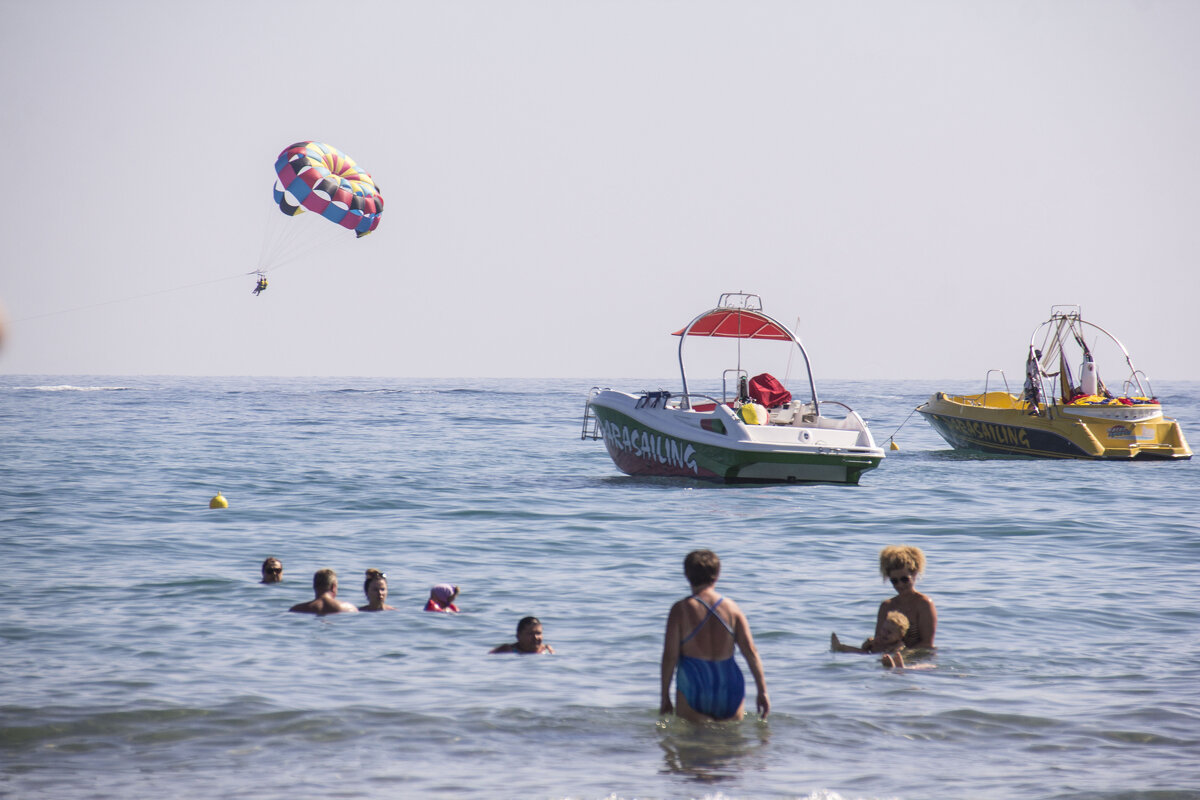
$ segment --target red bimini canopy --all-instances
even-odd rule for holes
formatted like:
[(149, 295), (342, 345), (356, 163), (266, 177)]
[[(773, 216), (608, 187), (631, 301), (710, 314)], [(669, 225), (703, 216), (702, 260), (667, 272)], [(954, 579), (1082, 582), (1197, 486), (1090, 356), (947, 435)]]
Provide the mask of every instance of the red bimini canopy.
[(690, 327), (676, 331), (671, 335), (682, 336), (686, 330), (688, 335), (697, 336), (785, 341), (793, 341), (791, 335), (777, 322), (758, 312), (742, 309), (719, 308), (711, 311), (694, 320)]

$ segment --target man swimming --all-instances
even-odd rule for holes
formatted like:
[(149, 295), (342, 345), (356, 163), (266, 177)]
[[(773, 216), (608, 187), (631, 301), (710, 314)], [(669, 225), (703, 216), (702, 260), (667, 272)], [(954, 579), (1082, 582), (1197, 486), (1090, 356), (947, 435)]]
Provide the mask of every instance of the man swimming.
[(283, 569), (282, 563), (278, 558), (272, 557), (268, 557), (263, 561), (261, 569), (262, 575), (261, 583), (267, 584), (274, 583), (278, 583), (282, 581)]
[(499, 645), (489, 652), (493, 654), (508, 653), (532, 654), (536, 653), (554, 654), (553, 648), (543, 642), (543, 628), (541, 622), (536, 617), (528, 616), (521, 619), (517, 626), (517, 642)]
[(358, 610), (354, 605), (337, 599), (338, 585), (336, 573), (331, 569), (326, 568), (316, 572), (313, 578), (314, 600), (295, 605), (288, 610), (294, 612), (322, 615), (347, 612), (357, 612)]
[[(684, 561), (684, 571), (693, 593), (673, 605), (668, 616), (661, 666), (661, 714), (674, 713), (693, 722), (743, 719), (745, 688), (742, 673), (735, 660), (734, 645), (740, 650), (755, 680), (757, 689), (756, 708), (764, 719), (769, 712), (770, 706), (762, 663), (755, 646), (748, 621), (734, 601), (716, 594), (714, 586), (720, 571), (720, 561), (716, 554), (708, 550), (699, 550), (688, 554)], [(676, 680), (676, 704), (671, 703), (669, 690), (673, 676)]]

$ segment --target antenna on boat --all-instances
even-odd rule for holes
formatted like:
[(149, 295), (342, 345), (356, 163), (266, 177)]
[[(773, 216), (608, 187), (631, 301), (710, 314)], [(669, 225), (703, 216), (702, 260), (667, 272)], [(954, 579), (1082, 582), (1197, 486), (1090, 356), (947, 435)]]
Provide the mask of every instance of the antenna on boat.
[[(785, 386), (790, 380), (790, 372), (795, 351), (793, 348), (788, 348), (788, 358), (785, 370), (784, 382)], [(793, 335), (795, 335), (795, 331), (799, 330), (800, 321), (800, 317), (797, 315), (795, 325), (793, 329)]]

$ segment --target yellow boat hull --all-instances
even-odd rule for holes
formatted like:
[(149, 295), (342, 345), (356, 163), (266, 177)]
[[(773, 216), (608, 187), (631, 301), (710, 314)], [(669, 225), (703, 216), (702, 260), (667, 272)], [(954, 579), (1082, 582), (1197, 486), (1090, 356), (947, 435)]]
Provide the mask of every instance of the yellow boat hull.
[(1163, 417), (1161, 407), (1156, 403), (1089, 405), (1040, 404), (1035, 412), (1024, 399), (1008, 393), (995, 391), (984, 394), (955, 396), (940, 392), (916, 409), (952, 447), (1000, 454), (1044, 457), (1119, 460), (1148, 459), (1189, 459), (1193, 455), (1177, 421)]

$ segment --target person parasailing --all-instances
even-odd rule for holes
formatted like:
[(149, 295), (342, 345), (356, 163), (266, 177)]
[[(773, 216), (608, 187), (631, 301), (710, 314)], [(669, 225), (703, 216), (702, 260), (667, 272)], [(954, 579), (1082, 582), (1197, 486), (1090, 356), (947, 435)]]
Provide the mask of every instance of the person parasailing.
[(320, 245), (333, 243), (352, 231), (355, 238), (362, 238), (375, 230), (380, 222), (384, 204), (382, 195), (370, 174), (344, 153), (326, 143), (311, 141), (301, 141), (288, 146), (275, 159), (273, 199), (281, 214), (273, 214), (264, 234), (263, 251), (255, 271), (256, 281), (252, 293), (257, 296), (268, 288), (267, 276), (286, 263), (300, 257)]

